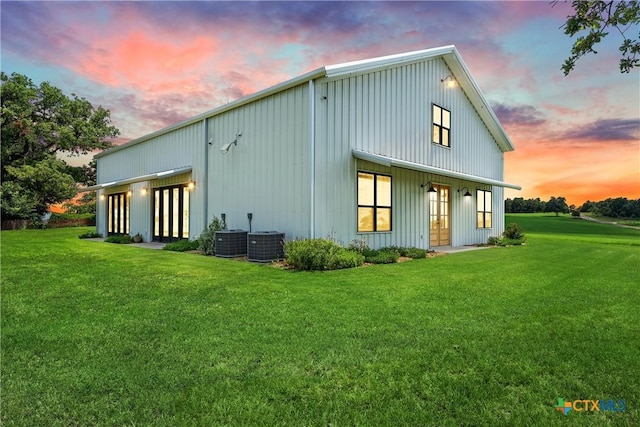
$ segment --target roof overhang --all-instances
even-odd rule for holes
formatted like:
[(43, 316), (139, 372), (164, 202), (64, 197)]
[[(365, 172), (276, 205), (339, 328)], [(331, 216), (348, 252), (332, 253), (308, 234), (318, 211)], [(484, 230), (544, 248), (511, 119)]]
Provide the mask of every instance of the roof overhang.
[(354, 157), (363, 160), (389, 167), (395, 167), (417, 171), (435, 174), (447, 177), (454, 178), (512, 189), (521, 190), (521, 186), (493, 179), (465, 173), (448, 170), (436, 167), (408, 161), (394, 158), (387, 156), (371, 153), (359, 150), (353, 149), (352, 153)]
[(103, 183), (88, 187), (82, 188), (77, 191), (81, 192), (94, 191), (122, 185), (162, 178), (167, 178), (186, 173), (191, 172), (192, 168), (191, 166), (187, 166), (153, 173), (109, 182)]

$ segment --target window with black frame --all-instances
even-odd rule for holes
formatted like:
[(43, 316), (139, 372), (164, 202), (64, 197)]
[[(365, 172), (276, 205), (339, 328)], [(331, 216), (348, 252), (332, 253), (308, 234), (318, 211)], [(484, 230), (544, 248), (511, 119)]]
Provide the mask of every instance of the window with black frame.
[(435, 104), (432, 105), (433, 125), (433, 130), (432, 143), (440, 145), (447, 147), (450, 147), (451, 130), (451, 112)]
[(491, 191), (478, 189), (477, 192), (477, 228), (492, 228), (492, 196)]
[(392, 176), (374, 173), (358, 172), (358, 203), (357, 207), (358, 213), (358, 232), (378, 232), (391, 231), (392, 209), (392, 201), (391, 192)]

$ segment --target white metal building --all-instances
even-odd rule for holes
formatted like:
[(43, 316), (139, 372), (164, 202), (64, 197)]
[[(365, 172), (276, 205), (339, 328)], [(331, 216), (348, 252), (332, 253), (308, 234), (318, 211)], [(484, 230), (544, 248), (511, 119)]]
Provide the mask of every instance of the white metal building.
[(354, 240), (364, 240), (373, 248), (392, 245), (426, 248), (480, 243), (503, 232), (504, 203), (503, 188), (521, 188), (503, 181), (504, 153), (515, 148), (453, 45), (321, 68), (96, 155), (98, 184), (97, 231), (106, 234), (141, 234), (145, 241), (197, 238), (214, 216), (225, 217), (229, 229), (275, 230), (286, 233), (286, 239), (330, 237), (346, 244)]

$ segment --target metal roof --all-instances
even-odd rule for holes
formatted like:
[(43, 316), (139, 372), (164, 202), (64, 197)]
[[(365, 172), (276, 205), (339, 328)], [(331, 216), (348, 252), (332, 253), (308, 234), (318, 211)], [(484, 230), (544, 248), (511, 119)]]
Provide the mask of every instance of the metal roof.
[(195, 123), (271, 95), (319, 78), (346, 77), (404, 64), (441, 57), (446, 63), (459, 86), (465, 93), (502, 151), (513, 151), (515, 147), (505, 131), (454, 45), (403, 53), (322, 67), (271, 87), (231, 102), (165, 128), (96, 154), (94, 158), (99, 158), (120, 150)]
[(522, 190), (521, 186), (498, 180), (470, 174), (436, 167), (394, 158), (395, 157), (384, 156), (380, 154), (369, 153), (368, 151), (357, 150), (353, 149), (351, 152), (355, 158), (378, 164), (384, 166), (414, 170), (414, 171), (431, 173), (452, 178), (463, 179), (469, 181), (477, 182), (484, 184), (494, 185), (498, 187), (512, 188), (516, 190)]

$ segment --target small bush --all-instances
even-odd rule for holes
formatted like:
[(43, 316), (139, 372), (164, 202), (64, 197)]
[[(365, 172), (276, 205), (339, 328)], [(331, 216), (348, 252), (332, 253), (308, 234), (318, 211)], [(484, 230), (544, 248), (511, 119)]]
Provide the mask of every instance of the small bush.
[(381, 264), (396, 263), (400, 256), (399, 252), (394, 249), (386, 248), (379, 250), (369, 250), (362, 252), (365, 258), (365, 262), (376, 264)]
[(499, 246), (501, 242), (501, 237), (493, 236), (492, 236), (488, 238), (487, 244), (497, 246)]
[(114, 236), (110, 236), (105, 239), (105, 242), (119, 244), (129, 244), (133, 242), (133, 239), (128, 235), (112, 235)]
[(407, 248), (404, 254), (401, 254), (401, 256), (405, 256), (413, 259), (417, 259), (426, 258), (427, 254), (427, 250), (413, 247), (411, 248)]
[(166, 244), (163, 248), (164, 250), (182, 252), (198, 250), (200, 246), (200, 242), (198, 240), (192, 241), (185, 239), (180, 240)]
[(520, 225), (516, 223), (511, 223), (509, 224), (508, 224), (504, 232), (503, 231), (503, 236), (509, 239), (516, 240), (524, 237), (523, 231)]
[(80, 239), (97, 238), (101, 238), (102, 236), (101, 234), (93, 231), (91, 231), (82, 234), (78, 236)]
[(205, 231), (202, 232), (198, 240), (199, 244), (198, 249), (202, 251), (205, 255), (215, 255), (215, 232), (227, 229), (226, 228), (226, 223), (220, 219), (215, 216)]
[(389, 247), (380, 249), (383, 250), (391, 250), (395, 251), (402, 257), (406, 257), (410, 258), (415, 259), (425, 258), (427, 254), (427, 250), (413, 247), (408, 247), (389, 246)]
[(338, 245), (331, 240), (319, 239), (307, 239), (303, 240), (296, 240), (285, 242), (285, 255), (287, 263), (300, 270), (329, 270), (354, 267), (362, 265), (364, 261), (364, 256), (357, 252), (348, 250)]

